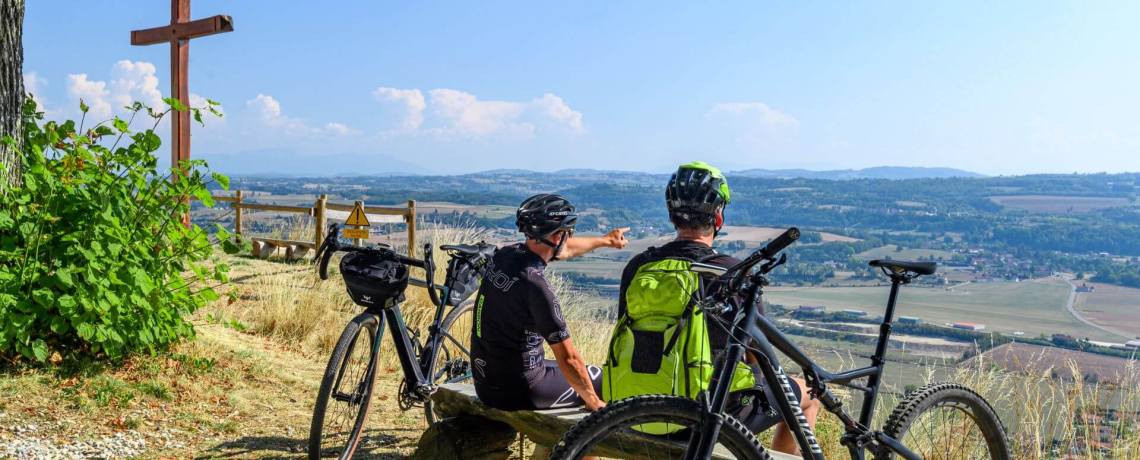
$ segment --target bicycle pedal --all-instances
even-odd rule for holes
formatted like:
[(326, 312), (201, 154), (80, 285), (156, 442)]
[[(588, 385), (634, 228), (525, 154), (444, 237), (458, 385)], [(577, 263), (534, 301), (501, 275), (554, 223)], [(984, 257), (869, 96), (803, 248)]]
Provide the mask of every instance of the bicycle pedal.
[(423, 396), (428, 397), (435, 393), (438, 389), (438, 385), (434, 384), (427, 383), (417, 386), (416, 391)]

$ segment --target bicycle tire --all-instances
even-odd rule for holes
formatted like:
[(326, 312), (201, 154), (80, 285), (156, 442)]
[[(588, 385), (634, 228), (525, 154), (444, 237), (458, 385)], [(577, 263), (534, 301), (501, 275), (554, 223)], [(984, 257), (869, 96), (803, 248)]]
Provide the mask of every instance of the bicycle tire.
[[(620, 432), (618, 436), (631, 436), (635, 437), (650, 436), (631, 431), (630, 427), (638, 424), (667, 422), (685, 426), (691, 430), (700, 430), (703, 409), (699, 403), (687, 398), (664, 395), (644, 395), (624, 399), (608, 405), (576, 423), (554, 447), (549, 457), (550, 460), (579, 460), (587, 455), (599, 455), (592, 450), (609, 435)], [(756, 460), (769, 460), (769, 455), (753, 434), (734, 417), (725, 416), (717, 442), (737, 459)], [(622, 441), (618, 439), (619, 446), (623, 452)]]
[[(1003, 425), (990, 404), (974, 391), (965, 386), (954, 383), (942, 382), (927, 385), (913, 392), (900, 402), (888, 419), (884, 429), (885, 433), (925, 458), (988, 458), (994, 460), (1012, 460), (1008, 441)], [(924, 424), (924, 416), (932, 416), (937, 409), (941, 414), (947, 408), (958, 411), (966, 416), (960, 418), (963, 423), (970, 419), (978, 429), (979, 438), (972, 436), (974, 430), (964, 431), (955, 427), (953, 415), (947, 416), (943, 413), (938, 417), (944, 426), (933, 428)], [(975, 444), (971, 439), (984, 441), (986, 449), (991, 454), (987, 457), (957, 456), (954, 451), (945, 450), (936, 454), (931, 451), (938, 451), (943, 444), (950, 449), (960, 445), (964, 450), (969, 444), (970, 450), (961, 453), (973, 453)], [(875, 460), (892, 460), (898, 458), (894, 452), (884, 448), (875, 456)], [(925, 440), (912, 438), (907, 435), (920, 431), (915, 428), (921, 428), (929, 437)]]
[[(362, 387), (355, 390), (353, 396), (360, 398), (352, 427), (337, 458), (341, 460), (350, 459), (357, 449), (367, 416), (375, 380), (375, 369), (367, 370), (367, 364), (376, 358), (372, 355), (378, 352), (374, 346), (375, 340), (380, 340), (379, 331), (380, 319), (376, 314), (366, 312), (358, 315), (345, 327), (331, 355), (322, 380), (315, 407), (310, 429), (309, 448), (309, 460), (320, 460), (325, 453), (324, 438), (330, 435), (325, 429), (325, 421), (338, 376), (343, 378), (342, 369), (346, 362), (346, 357), (356, 357), (350, 354), (359, 350), (357, 340), (363, 333), (367, 333), (368, 353), (364, 371), (357, 385)], [(350, 401), (345, 415), (349, 415), (353, 405)]]
[[(441, 383), (440, 376), (436, 376), (442, 358), (446, 361), (451, 361), (459, 358), (452, 358), (452, 350), (465, 356), (468, 369), (470, 369), (470, 356), (453, 346), (449, 346), (446, 340), (442, 335), (438, 335), (432, 351), (433, 360), (425, 377), (433, 383)], [(451, 329), (454, 324), (461, 319), (464, 314), (468, 314), (474, 312), (474, 301), (469, 299), (451, 310), (441, 323), (441, 330), (453, 336)], [(439, 421), (439, 417), (434, 413), (433, 402), (429, 399), (424, 404), (425, 419), (429, 425)], [(470, 331), (459, 331), (461, 337), (469, 336)], [(444, 354), (440, 355), (442, 345)], [(468, 343), (467, 348), (471, 349)]]

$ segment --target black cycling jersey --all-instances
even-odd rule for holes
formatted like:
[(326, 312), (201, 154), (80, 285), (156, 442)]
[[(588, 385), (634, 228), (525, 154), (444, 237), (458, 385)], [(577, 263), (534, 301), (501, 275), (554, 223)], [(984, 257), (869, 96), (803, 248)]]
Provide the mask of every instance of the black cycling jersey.
[(501, 389), (505, 392), (533, 388), (541, 382), (545, 374), (543, 341), (553, 345), (570, 338), (558, 301), (543, 274), (547, 263), (521, 243), (500, 248), (489, 263), (478, 293), (471, 339), (471, 357), (474, 364), (474, 383), (478, 390)]
[[(656, 249), (656, 255), (670, 257), (681, 257), (694, 260), (703, 259), (702, 263), (726, 268), (730, 268), (741, 261), (725, 254), (717, 254), (714, 249), (703, 243), (690, 240), (678, 240), (668, 243)], [(637, 271), (642, 265), (650, 260), (649, 250), (633, 257), (623, 271), (620, 285), (618, 313), (619, 317), (625, 314), (627, 308), (625, 294)], [(712, 324), (707, 324), (710, 344), (714, 355), (727, 347), (728, 337), (726, 329)], [(723, 313), (722, 317), (730, 324), (734, 313), (730, 310)], [(739, 299), (733, 299), (730, 304), (739, 305)], [(764, 311), (760, 305), (762, 315)]]

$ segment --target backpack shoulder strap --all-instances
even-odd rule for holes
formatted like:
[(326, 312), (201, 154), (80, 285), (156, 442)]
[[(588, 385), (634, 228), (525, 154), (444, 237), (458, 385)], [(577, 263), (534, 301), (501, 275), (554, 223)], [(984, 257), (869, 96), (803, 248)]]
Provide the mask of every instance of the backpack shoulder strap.
[(701, 263), (705, 262), (714, 258), (722, 255), (713, 248), (709, 247), (709, 248), (700, 250), (704, 253), (695, 259), (696, 262)]

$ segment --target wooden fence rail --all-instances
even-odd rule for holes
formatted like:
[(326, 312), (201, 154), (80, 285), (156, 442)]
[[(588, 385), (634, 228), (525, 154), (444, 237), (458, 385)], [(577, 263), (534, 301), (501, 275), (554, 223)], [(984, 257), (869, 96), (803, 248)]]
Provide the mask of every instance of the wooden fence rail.
[[(293, 254), (296, 246), (315, 250), (324, 238), (327, 227), (327, 210), (351, 212), (357, 204), (361, 205), (366, 214), (401, 216), (407, 225), (408, 239), (408, 256), (415, 257), (416, 251), (416, 200), (408, 200), (408, 207), (376, 206), (366, 206), (363, 201), (358, 200), (352, 204), (330, 203), (326, 194), (319, 195), (312, 206), (272, 205), (246, 202), (243, 191), (237, 190), (233, 196), (212, 196), (214, 202), (229, 202), (234, 210), (234, 232), (242, 235), (244, 231), (244, 211), (266, 211), (305, 214), (315, 218), (314, 241), (293, 241), (256, 237), (254, 242), (275, 247), (287, 247), (287, 254)], [(254, 253), (265, 257), (272, 252), (255, 246)], [(363, 242), (357, 238), (354, 243), (358, 245)]]

